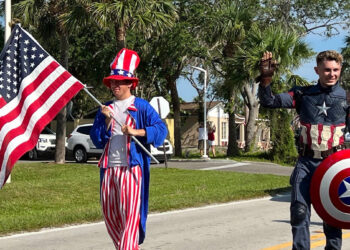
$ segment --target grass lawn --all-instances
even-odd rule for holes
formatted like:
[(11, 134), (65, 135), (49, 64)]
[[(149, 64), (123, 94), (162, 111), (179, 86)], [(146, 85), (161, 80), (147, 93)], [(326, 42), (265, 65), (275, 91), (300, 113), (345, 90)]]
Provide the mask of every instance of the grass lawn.
[[(96, 166), (87, 164), (72, 164), (20, 163), (15, 165), (11, 176), (13, 181), (5, 186), (0, 191), (0, 236), (15, 232), (35, 230), (46, 227), (63, 226), (61, 225), (98, 221), (102, 220), (102, 216), (99, 201), (99, 170)], [(284, 191), (289, 189), (288, 177), (284, 176), (262, 175), (214, 171), (203, 171), (156, 168), (152, 168), (151, 173), (150, 199), (149, 204), (151, 212), (168, 210), (199, 206), (212, 203), (218, 203), (259, 197)]]

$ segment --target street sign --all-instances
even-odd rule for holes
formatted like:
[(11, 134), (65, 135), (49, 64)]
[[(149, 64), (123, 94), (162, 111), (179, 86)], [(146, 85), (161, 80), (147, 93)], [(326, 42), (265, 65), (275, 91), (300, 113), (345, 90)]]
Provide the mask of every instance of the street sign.
[(152, 107), (156, 110), (162, 119), (165, 119), (169, 113), (170, 112), (170, 108), (169, 103), (164, 97), (160, 96), (159, 96), (151, 99), (150, 103)]

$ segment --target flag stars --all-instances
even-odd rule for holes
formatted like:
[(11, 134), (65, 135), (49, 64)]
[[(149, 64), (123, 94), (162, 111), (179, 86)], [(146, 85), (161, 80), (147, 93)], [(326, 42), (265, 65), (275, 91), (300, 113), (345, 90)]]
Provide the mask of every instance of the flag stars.
[(39, 56), (39, 58), (43, 58), (44, 56), (45, 55), (41, 53)]
[(0, 84), (0, 89), (3, 89), (4, 87), (4, 85), (2, 84)]
[(25, 55), (22, 57), (26, 60), (29, 58), (27, 57), (29, 56)]
[(11, 71), (7, 71), (7, 75), (11, 76)]
[(25, 52), (29, 51), (28, 50), (28, 48), (26, 47), (22, 50)]
[(33, 54), (31, 57), (31, 59), (35, 59), (37, 57)]
[(0, 78), (0, 82), (3, 82), (4, 79), (1, 77)]
[(30, 67), (34, 68), (36, 66), (34, 65), (36, 64), (32, 63), (31, 62)]
[(32, 51), (36, 51), (38, 49), (36, 47), (32, 47)]
[(24, 42), (27, 46), (29, 44), (29, 40), (25, 40)]

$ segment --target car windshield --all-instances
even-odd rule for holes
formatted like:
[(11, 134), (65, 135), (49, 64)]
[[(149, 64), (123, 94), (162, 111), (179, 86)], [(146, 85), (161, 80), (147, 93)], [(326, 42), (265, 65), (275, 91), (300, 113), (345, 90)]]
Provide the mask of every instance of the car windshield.
[(92, 127), (92, 125), (87, 125), (89, 126), (83, 126), (78, 128), (77, 131), (77, 132), (87, 135), (91, 134), (90, 133), (90, 131)]
[(51, 128), (45, 127), (43, 131), (42, 130), (41, 134), (55, 134), (55, 132), (50, 129)]

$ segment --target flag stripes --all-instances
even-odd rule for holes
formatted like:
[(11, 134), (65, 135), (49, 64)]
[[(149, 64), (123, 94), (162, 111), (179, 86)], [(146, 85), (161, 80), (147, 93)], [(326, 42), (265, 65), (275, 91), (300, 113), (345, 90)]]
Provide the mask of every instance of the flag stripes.
[[(27, 43), (30, 44), (33, 51), (38, 50), (42, 59), (31, 63), (32, 71), (25, 69), (26, 74), (23, 74), (23, 78), (19, 78), (20, 82), (15, 79), (8, 77), (7, 82), (9, 82), (7, 89), (14, 88), (12, 85), (18, 86), (16, 91), (17, 95), (10, 99), (6, 102), (5, 94), (9, 96), (4, 92), (3, 77), (6, 77), (5, 71), (9, 75), (17, 75), (16, 73), (9, 71), (2, 66), (0, 87), (2, 87), (2, 92), (0, 96), (0, 189), (4, 185), (16, 161), (25, 153), (33, 148), (37, 143), (40, 133), (45, 127), (57, 114), (84, 86), (60, 65), (50, 56), (46, 53), (36, 41), (27, 40), (21, 44)], [(31, 36), (25, 31), (17, 26), (17, 32), (27, 39)], [(20, 53), (15, 61), (24, 61)], [(9, 48), (6, 53), (13, 54)], [(32, 58), (34, 59), (36, 54), (33, 53)], [(0, 53), (3, 57), (4, 52)], [(13, 85), (10, 81), (14, 81)]]

